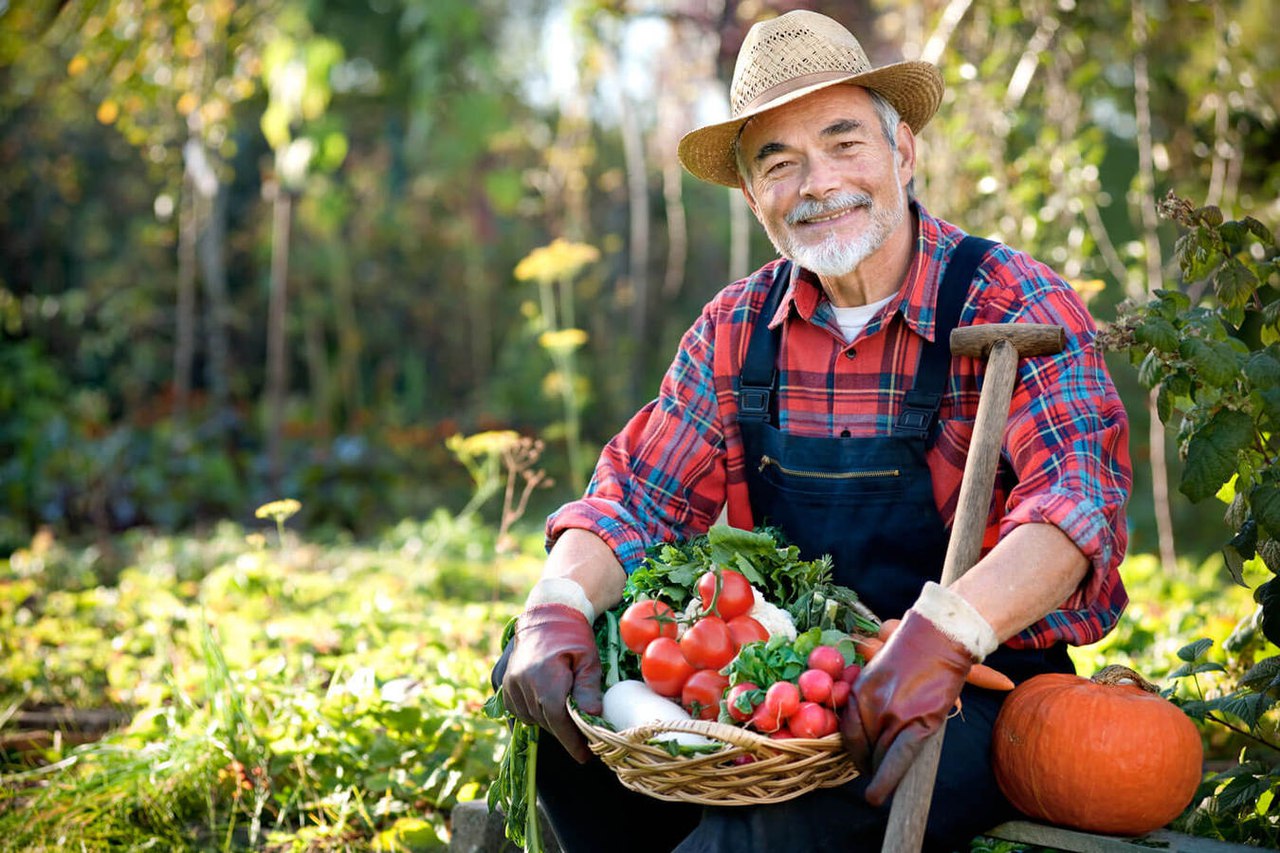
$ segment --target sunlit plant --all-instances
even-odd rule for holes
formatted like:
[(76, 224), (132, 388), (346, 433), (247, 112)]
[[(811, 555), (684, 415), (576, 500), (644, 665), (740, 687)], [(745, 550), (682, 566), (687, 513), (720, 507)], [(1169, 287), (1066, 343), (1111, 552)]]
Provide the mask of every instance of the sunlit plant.
[(302, 504), (295, 499), (279, 499), (259, 506), (255, 511), (255, 517), (259, 519), (272, 519), (276, 525), (279, 545), (284, 546), (284, 525), (287, 520), (301, 510)]
[(565, 436), (571, 484), (576, 493), (582, 490), (585, 469), (581, 445), (580, 411), (582, 403), (578, 395), (575, 352), (588, 341), (588, 334), (575, 326), (573, 281), (582, 270), (599, 259), (599, 251), (592, 246), (557, 238), (549, 245), (535, 249), (517, 264), (514, 273), (518, 280), (536, 282), (539, 288), (540, 306), (538, 321), (541, 328), (538, 343), (551, 357), (555, 370), (546, 387), (560, 398), (563, 404)]

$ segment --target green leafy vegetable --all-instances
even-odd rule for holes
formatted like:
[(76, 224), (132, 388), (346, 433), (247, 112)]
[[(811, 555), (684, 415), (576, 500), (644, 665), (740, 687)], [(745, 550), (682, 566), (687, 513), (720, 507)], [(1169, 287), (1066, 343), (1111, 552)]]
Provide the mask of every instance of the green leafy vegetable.
[[(536, 805), (536, 780), (538, 727), (523, 723), (509, 714), (504, 703), (502, 686), (500, 686), (483, 707), (484, 714), (491, 719), (507, 719), (511, 732), (510, 740), (500, 763), (497, 775), (487, 794), (487, 803), (491, 811), (498, 811), (504, 815), (506, 836), (515, 844), (532, 853), (541, 853), (542, 847)], [(504, 648), (510, 641), (515, 631), (515, 618), (504, 628), (501, 643)]]

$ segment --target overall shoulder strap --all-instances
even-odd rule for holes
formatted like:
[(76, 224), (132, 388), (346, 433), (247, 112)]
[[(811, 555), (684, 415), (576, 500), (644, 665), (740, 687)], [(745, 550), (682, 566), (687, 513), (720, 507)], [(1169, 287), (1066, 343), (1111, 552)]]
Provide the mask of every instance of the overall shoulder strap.
[(953, 252), (940, 285), (935, 308), (935, 338), (923, 346), (913, 388), (907, 392), (903, 408), (895, 425), (894, 434), (928, 439), (931, 435), (950, 372), (951, 354), (949, 342), (950, 334), (957, 325), (978, 267), (986, 253), (997, 244), (992, 241), (970, 235), (961, 241)]
[(777, 394), (777, 355), (780, 344), (781, 329), (769, 329), (769, 323), (779, 306), (792, 278), (792, 264), (787, 260), (777, 268), (773, 284), (752, 329), (738, 384), (738, 418), (740, 422), (767, 422), (772, 420)]

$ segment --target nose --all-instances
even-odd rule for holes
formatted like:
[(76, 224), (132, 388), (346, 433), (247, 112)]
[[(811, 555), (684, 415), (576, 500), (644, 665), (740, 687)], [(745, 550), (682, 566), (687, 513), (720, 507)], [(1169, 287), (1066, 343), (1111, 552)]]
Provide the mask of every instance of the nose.
[(840, 175), (838, 167), (826, 157), (813, 157), (808, 160), (806, 165), (800, 192), (802, 196), (817, 199), (822, 199), (839, 190), (840, 186)]

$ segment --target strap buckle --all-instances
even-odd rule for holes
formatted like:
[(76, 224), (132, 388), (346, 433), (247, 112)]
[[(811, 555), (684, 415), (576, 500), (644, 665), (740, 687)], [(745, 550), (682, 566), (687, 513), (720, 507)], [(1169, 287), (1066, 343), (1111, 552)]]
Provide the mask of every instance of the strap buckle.
[(942, 394), (912, 389), (906, 393), (904, 405), (896, 424), (895, 432), (913, 437), (926, 438), (933, 427), (941, 400)]
[(770, 420), (772, 397), (772, 386), (740, 386), (738, 393), (738, 414), (739, 420), (754, 421), (766, 421)]

